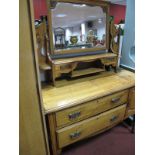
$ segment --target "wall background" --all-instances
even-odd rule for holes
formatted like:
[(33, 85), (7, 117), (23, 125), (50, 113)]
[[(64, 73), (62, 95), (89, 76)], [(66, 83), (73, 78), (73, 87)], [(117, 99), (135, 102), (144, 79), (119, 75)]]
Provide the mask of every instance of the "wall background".
[(128, 68), (135, 69), (135, 0), (127, 0), (127, 5), (126, 18), (124, 30), (124, 37), (123, 41), (122, 50), (121, 65)]
[[(111, 4), (110, 9), (110, 15), (113, 16), (114, 16), (114, 23), (117, 24), (119, 23), (122, 18), (124, 20), (125, 18), (126, 6), (123, 5)], [(34, 13), (35, 19), (40, 19), (40, 16), (43, 15), (47, 15), (47, 13), (46, 0), (33, 0), (34, 6)]]
[(110, 7), (110, 15), (113, 16), (114, 16), (114, 23), (117, 24), (119, 23), (121, 19), (125, 20), (126, 12), (126, 6), (124, 5), (111, 4)]
[(33, 0), (34, 10), (34, 18), (36, 19), (40, 19), (40, 16), (43, 15), (47, 15), (47, 9), (46, 4), (46, 0)]

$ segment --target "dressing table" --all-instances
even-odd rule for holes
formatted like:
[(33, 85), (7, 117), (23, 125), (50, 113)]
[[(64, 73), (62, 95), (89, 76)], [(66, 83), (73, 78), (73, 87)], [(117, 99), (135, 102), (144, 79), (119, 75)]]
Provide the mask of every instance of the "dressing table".
[(47, 122), (50, 141), (50, 146), (54, 155), (60, 154), (62, 149), (67, 146), (71, 144), (81, 140), (95, 135), (105, 131), (111, 128), (121, 122), (129, 116), (134, 115), (135, 109), (134, 92), (135, 82), (134, 77), (134, 73), (124, 70), (122, 70), (117, 73), (111, 75), (105, 76), (101, 75), (101, 76), (93, 79), (80, 82), (80, 81), (73, 84), (69, 84), (65, 86), (57, 88), (52, 86), (47, 86), (42, 89), (42, 94), (44, 106), (45, 113), (47, 117)]
[[(85, 75), (90, 75), (96, 73), (107, 71), (107, 67), (112, 67), (117, 72), (118, 52), (119, 40), (118, 38), (116, 42), (114, 39), (118, 35), (118, 31), (109, 17), (109, 7), (110, 3), (106, 2), (102, 2), (102, 3), (98, 0), (93, 1), (87, 0), (83, 1), (79, 0), (74, 1), (72, 0), (59, 0), (55, 1), (51, 0), (47, 0), (48, 16), (46, 24), (44, 20), (42, 25), (46, 25), (46, 29), (44, 26), (44, 32), (47, 32), (41, 34), (45, 36), (40, 36), (45, 42), (44, 46), (46, 52), (44, 56), (42, 53), (42, 49), (38, 50), (38, 58), (46, 57), (44, 65), (41, 64), (40, 66), (46, 66), (45, 71), (48, 70), (51, 72), (51, 79), (54, 86), (56, 86), (56, 79), (62, 79), (65, 77), (73, 78), (74, 77), (79, 77)], [(38, 38), (38, 44), (40, 44), (39, 37)], [(73, 37), (75, 42), (71, 42)], [(43, 70), (43, 67), (39, 67)]]
[[(40, 28), (42, 33), (38, 33), (38, 45), (40, 45), (39, 39), (42, 38), (45, 42), (44, 46), (45, 50), (45, 54), (38, 54), (38, 57), (44, 57), (43, 59), (39, 59), (39, 64), (40, 70), (49, 71), (52, 82), (42, 86), (41, 94), (42, 93), (43, 106), (46, 119), (50, 148), (53, 155), (61, 154), (62, 149), (65, 147), (83, 139), (90, 137), (105, 131), (113, 127), (135, 113), (135, 82), (134, 73), (123, 69), (117, 69), (119, 44), (119, 31), (109, 17), (109, 7), (110, 3), (98, 0), (93, 1), (89, 0), (56, 0), (58, 1), (47, 0), (48, 12), (48, 18), (47, 23), (44, 21), (44, 31)], [(57, 87), (56, 80), (61, 80), (66, 78), (66, 77), (70, 79), (65, 81), (65, 86)], [(84, 17), (83, 21), (79, 20), (78, 25), (76, 22), (83, 14), (77, 15), (76, 12), (84, 13), (85, 9), (89, 12)], [(75, 37), (76, 34), (75, 44), (71, 42), (69, 37)], [(88, 35), (89, 30), (93, 31), (92, 36)], [(38, 53), (42, 53), (42, 48), (38, 48)], [(77, 26), (78, 29), (75, 34), (74, 28)], [(63, 34), (57, 30), (63, 30)], [(93, 15), (89, 13), (93, 11)], [(114, 67), (114, 71), (110, 69)], [(40, 32), (39, 29), (35, 32)], [(57, 31), (54, 35), (55, 30), (55, 28)], [(91, 43), (91, 46), (86, 46)]]

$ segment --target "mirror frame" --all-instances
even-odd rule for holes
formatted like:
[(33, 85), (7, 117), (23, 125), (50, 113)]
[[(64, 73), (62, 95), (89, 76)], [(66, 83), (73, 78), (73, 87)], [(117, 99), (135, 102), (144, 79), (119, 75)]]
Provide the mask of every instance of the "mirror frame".
[[(52, 55), (66, 54), (70, 54), (84, 52), (90, 52), (104, 50), (109, 50), (109, 6), (110, 2), (98, 0), (67, 0), (45, 0), (47, 1), (48, 17), (48, 26), (50, 45), (50, 51)], [(81, 49), (80, 48), (74, 49), (63, 49), (58, 51), (54, 49), (53, 35), (52, 26), (52, 18), (51, 9), (55, 7), (58, 2), (68, 3), (81, 4), (92, 5), (96, 6), (100, 6), (106, 14), (106, 43), (105, 47), (97, 47)]]

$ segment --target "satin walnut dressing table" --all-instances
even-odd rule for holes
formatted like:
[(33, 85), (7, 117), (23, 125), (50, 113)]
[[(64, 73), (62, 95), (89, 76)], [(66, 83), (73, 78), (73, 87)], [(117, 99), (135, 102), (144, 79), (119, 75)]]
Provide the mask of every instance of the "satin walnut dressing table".
[(49, 128), (49, 132), (50, 142), (51, 149), (54, 155), (60, 154), (62, 149), (67, 146), (80, 140), (93, 136), (106, 130), (116, 125), (121, 122), (129, 116), (134, 115), (135, 111), (135, 103), (134, 99), (135, 97), (134, 90), (135, 84), (134, 73), (125, 70), (121, 70), (120, 72), (112, 74), (113, 75), (103, 77), (103, 76), (89, 80), (76, 83), (62, 87), (57, 88), (51, 86), (47, 86), (42, 89), (42, 93), (44, 106), (44, 110), (46, 115), (47, 120), (47, 124)]

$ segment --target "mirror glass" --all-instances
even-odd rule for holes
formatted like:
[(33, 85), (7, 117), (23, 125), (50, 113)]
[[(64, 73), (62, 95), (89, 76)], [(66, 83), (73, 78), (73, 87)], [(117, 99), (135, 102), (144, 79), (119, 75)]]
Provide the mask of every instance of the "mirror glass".
[(105, 47), (106, 35), (106, 14), (100, 6), (92, 6), (84, 4), (80, 4), (66, 3), (59, 2), (54, 9), (51, 9), (52, 21), (53, 40), (55, 51), (55, 52), (60, 51), (74, 49), (79, 49), (77, 48), (83, 49), (88, 48), (101, 47), (101, 48)]

